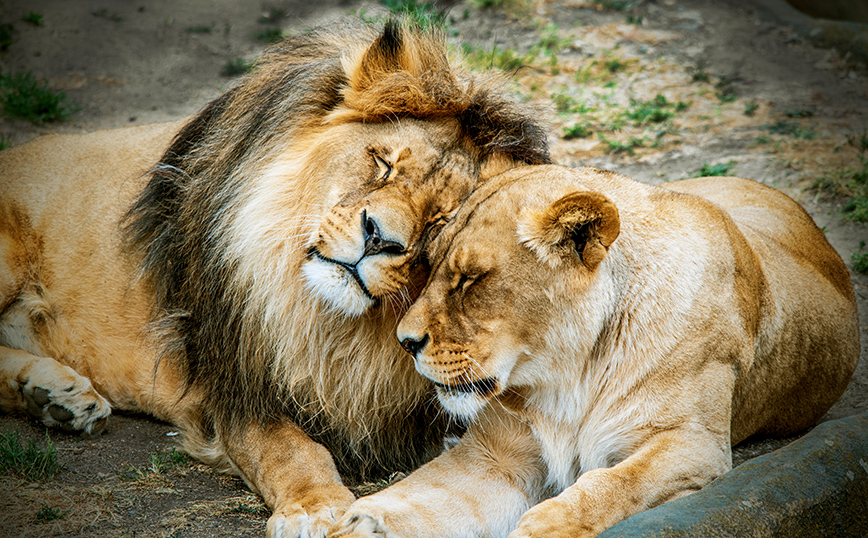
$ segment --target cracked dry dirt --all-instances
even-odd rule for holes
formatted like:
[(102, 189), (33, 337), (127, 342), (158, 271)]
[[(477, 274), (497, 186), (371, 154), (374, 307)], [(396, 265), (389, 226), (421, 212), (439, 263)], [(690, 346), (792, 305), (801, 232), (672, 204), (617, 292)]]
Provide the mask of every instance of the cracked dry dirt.
[[(530, 10), (514, 15), (476, 9), (462, 1), (451, 9), (451, 42), (469, 46), (476, 65), (495, 64), (490, 51), (523, 56), (529, 66), (518, 70), (516, 91), (547, 109), (553, 158), (565, 165), (592, 164), (654, 183), (694, 176), (705, 166), (726, 168), (728, 174), (753, 178), (782, 189), (805, 205), (847, 263), (868, 237), (868, 227), (843, 220), (841, 199), (822, 196), (810, 188), (819, 178), (858, 166), (858, 152), (847, 140), (868, 129), (868, 79), (864, 68), (835, 52), (814, 48), (792, 30), (769, 19), (748, 0), (664, 0), (641, 2), (629, 11), (602, 10), (589, 1), (536, 1)], [(0, 4), (0, 23), (14, 24), (14, 42), (0, 57), (2, 72), (30, 71), (81, 108), (67, 122), (39, 126), (0, 118), (0, 134), (16, 144), (50, 132), (79, 132), (176, 119), (193, 113), (233, 83), (219, 73), (229, 59), (252, 59), (265, 46), (252, 36), (263, 29), (261, 14), (281, 10), (287, 15), (273, 23), (287, 34), (364, 8), (369, 16), (381, 9), (375, 4), (341, 0), (250, 2), (240, 0), (130, 1), (7, 0)], [(64, 469), (50, 483), (27, 483), (16, 478), (0, 477), (0, 525), (5, 536), (263, 536), (268, 510), (238, 481), (191, 462), (172, 463), (173, 428), (142, 416), (114, 416), (107, 433), (91, 440), (51, 433)], [(867, 275), (852, 273), (859, 304), (863, 347), (861, 362), (847, 392), (824, 419), (838, 418), (868, 411)], [(0, 431), (18, 430), (25, 438), (43, 439), (44, 429), (22, 417), (0, 417)], [(749, 442), (735, 451), (735, 463), (783, 445), (783, 440)], [(20, 17), (35, 10), (44, 16), (40, 27), (22, 22)], [(41, 523), (38, 515), (46, 506), (63, 517)], [(207, 34), (188, 31), (196, 26), (211, 26)]]

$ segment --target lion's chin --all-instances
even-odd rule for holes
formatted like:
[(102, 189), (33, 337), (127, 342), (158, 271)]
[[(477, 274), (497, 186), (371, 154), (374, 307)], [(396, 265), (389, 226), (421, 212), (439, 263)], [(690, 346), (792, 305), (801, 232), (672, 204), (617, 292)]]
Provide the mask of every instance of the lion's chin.
[(456, 418), (469, 423), (475, 420), (478, 414), (485, 408), (488, 403), (489, 397), (481, 396), (477, 394), (467, 393), (458, 393), (444, 389), (438, 386), (436, 389), (437, 396), (440, 403), (446, 412)]
[(377, 301), (366, 293), (353, 275), (340, 266), (320, 259), (313, 258), (306, 261), (302, 266), (301, 270), (308, 289), (316, 297), (332, 309), (348, 317), (358, 317), (376, 305)]
[(488, 378), (469, 384), (451, 386), (435, 382), (436, 393), (441, 404), (447, 412), (458, 418), (469, 421), (473, 421), (480, 411), (487, 405), (489, 401), (502, 391), (500, 383), (494, 378)]

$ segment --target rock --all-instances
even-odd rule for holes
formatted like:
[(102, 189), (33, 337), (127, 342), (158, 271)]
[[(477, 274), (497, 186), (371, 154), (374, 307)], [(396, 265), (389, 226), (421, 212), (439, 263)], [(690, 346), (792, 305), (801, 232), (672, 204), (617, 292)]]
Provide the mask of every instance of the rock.
[(823, 423), (801, 438), (778, 450), (747, 461), (700, 491), (636, 515), (604, 531), (598, 538), (702, 537), (803, 538), (824, 536), (835, 537), (868, 537), (868, 412), (858, 415)]

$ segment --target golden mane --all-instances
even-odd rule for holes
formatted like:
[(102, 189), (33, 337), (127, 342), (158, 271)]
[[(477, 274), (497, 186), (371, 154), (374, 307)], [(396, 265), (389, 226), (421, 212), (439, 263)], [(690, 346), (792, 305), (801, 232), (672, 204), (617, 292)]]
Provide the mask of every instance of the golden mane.
[(488, 162), (547, 163), (546, 135), (529, 113), (506, 96), (496, 78), (456, 71), (448, 61), (442, 35), (391, 21), (382, 30), (351, 22), (288, 39), (266, 52), (252, 73), (190, 121), (176, 137), (123, 222), (127, 251), (139, 262), (141, 274), (153, 293), (153, 329), (161, 341), (163, 358), (179, 365), (193, 391), (203, 395), (203, 432), (188, 432), (185, 449), (208, 461), (209, 445), (253, 420), (266, 423), (292, 419), (329, 448), (342, 472), (360, 476), (375, 468), (409, 468), (432, 456), (446, 425), (433, 406), (429, 386), (416, 373), (393, 335), (404, 306), (400, 300), (354, 319), (333, 311), (307, 292), (298, 267), (305, 254), (302, 245), (314, 225), (309, 215), (318, 204), (322, 186), (311, 183), (317, 152), (326, 151), (323, 135), (332, 126), (354, 122), (399, 122), (403, 119), (456, 118), (464, 137), (459, 143), (471, 148), (483, 168)]

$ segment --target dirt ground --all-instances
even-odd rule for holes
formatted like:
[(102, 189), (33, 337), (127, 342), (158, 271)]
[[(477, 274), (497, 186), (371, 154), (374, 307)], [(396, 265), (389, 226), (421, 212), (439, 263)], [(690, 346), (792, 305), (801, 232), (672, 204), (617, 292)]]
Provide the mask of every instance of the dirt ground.
[[(539, 53), (527, 69), (519, 70), (517, 91), (548, 109), (553, 157), (564, 165), (592, 164), (654, 183), (694, 176), (704, 166), (727, 165), (729, 174), (755, 178), (785, 191), (805, 205), (847, 263), (868, 237), (868, 228), (842, 219), (842, 200), (819, 195), (809, 187), (823, 175), (858, 166), (857, 152), (846, 140), (868, 129), (868, 72), (845, 55), (811, 46), (800, 33), (769, 18), (749, 0), (661, 0), (640, 2), (629, 10), (601, 9), (589, 1), (537, 1), (530, 10), (514, 14), (478, 9), (461, 1), (450, 10), (451, 41), (477, 48)], [(17, 145), (45, 133), (89, 131), (177, 119), (193, 113), (234, 83), (220, 72), (230, 59), (252, 60), (265, 45), (253, 35), (275, 25), (286, 34), (361, 10), (368, 16), (382, 11), (378, 4), (343, 0), (250, 2), (242, 0), (129, 0), (5, 0), (0, 3), (0, 24), (13, 24), (14, 43), (0, 55), (0, 72), (29, 71), (66, 95), (79, 108), (68, 121), (42, 125), (0, 118), (0, 136)], [(50, 483), (31, 483), (0, 475), (0, 533), (4, 536), (263, 536), (268, 510), (235, 478), (217, 475), (205, 466), (173, 457), (173, 427), (141, 416), (115, 415), (104, 435), (88, 440), (51, 431), (63, 469)], [(852, 273), (859, 304), (863, 353), (849, 389), (823, 420), (868, 412), (868, 275)], [(661, 94), (674, 117), (661, 124), (617, 122), (617, 113)], [(0, 432), (18, 431), (24, 438), (43, 440), (45, 429), (21, 417), (0, 417)], [(735, 451), (735, 464), (782, 445), (782, 440), (749, 442)], [(585, 122), (597, 135), (564, 137), (565, 129)], [(557, 41), (556, 60), (538, 51), (545, 39)], [(39, 26), (27, 23), (21, 18), (32, 11), (43, 15)], [(631, 148), (616, 150), (613, 141)]]

